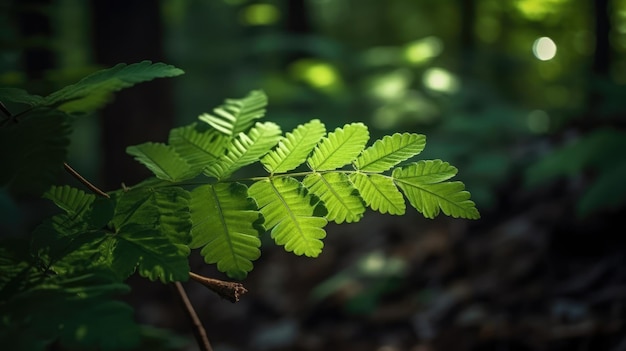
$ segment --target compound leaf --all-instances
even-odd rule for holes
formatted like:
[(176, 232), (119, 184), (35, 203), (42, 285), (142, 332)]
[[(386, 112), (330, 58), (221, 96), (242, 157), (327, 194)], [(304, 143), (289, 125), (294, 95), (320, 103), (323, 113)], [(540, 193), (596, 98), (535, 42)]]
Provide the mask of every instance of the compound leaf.
[(200, 120), (207, 123), (220, 132), (229, 136), (235, 136), (242, 132), (246, 132), (255, 122), (255, 120), (263, 117), (265, 113), (265, 108), (267, 104), (267, 95), (262, 91), (256, 90), (249, 93), (246, 97), (239, 99), (226, 99), (224, 104), (214, 109), (212, 114), (205, 113), (199, 116)]
[(402, 195), (390, 177), (377, 174), (366, 174), (357, 172), (349, 175), (350, 179), (367, 205), (374, 210), (383, 214), (388, 213), (392, 215), (401, 215), (405, 213), (406, 205)]
[(377, 172), (382, 172), (387, 170), (401, 162), (406, 160), (418, 154), (424, 149), (426, 142), (426, 136), (412, 133), (396, 133), (391, 136), (385, 136), (381, 139), (376, 141), (373, 145), (366, 149), (357, 159), (355, 163), (357, 169), (364, 171)]
[(42, 196), (52, 201), (60, 208), (67, 212), (70, 217), (80, 216), (86, 211), (95, 199), (95, 195), (85, 193), (84, 191), (66, 185), (62, 186), (53, 186)]
[(191, 211), (193, 226), (191, 248), (202, 248), (201, 253), (207, 263), (217, 263), (217, 268), (233, 279), (243, 279), (253, 268), (252, 262), (260, 256), (260, 235), (264, 230), (260, 224), (263, 219), (254, 202), (247, 194), (247, 189), (243, 184), (235, 183), (227, 184), (219, 183), (214, 185), (205, 185), (195, 188), (192, 192)]
[(284, 245), (285, 250), (289, 252), (293, 251), (297, 255), (305, 255), (311, 257), (316, 257), (320, 254), (323, 247), (322, 240), (326, 234), (323, 228), (327, 223), (326, 219), (317, 215), (318, 200), (310, 194), (296, 179), (289, 177), (274, 178), (255, 182), (249, 189), (249, 193), (257, 202), (261, 212), (265, 219), (264, 226), (267, 230), (271, 230), (271, 235), (277, 244)]
[(169, 135), (169, 144), (189, 165), (191, 169), (191, 173), (199, 173), (208, 165), (216, 161), (224, 152), (228, 137), (215, 130), (211, 129), (201, 132), (195, 123), (185, 127), (176, 128), (171, 131)]
[(280, 173), (292, 170), (305, 162), (310, 153), (326, 132), (324, 124), (315, 119), (307, 123), (299, 126), (292, 131), (281, 138), (275, 150), (271, 151), (260, 160), (268, 172), (273, 173)]
[(225, 154), (216, 162), (206, 167), (205, 172), (207, 175), (222, 179), (230, 175), (244, 166), (248, 165), (257, 161), (274, 147), (280, 137), (281, 132), (280, 128), (277, 124), (270, 122), (258, 123), (246, 133), (240, 133), (237, 137), (232, 139), (230, 144), (227, 146)]
[[(111, 222), (115, 228), (115, 235), (111, 238), (115, 242), (109, 244), (113, 248), (110, 259), (113, 268), (123, 277), (127, 277), (137, 269), (141, 275), (152, 280), (160, 279), (162, 282), (183, 281), (188, 278), (189, 268), (187, 258), (189, 252), (187, 236), (182, 234), (189, 233), (191, 226), (191, 221), (189, 213), (189, 193), (182, 188), (172, 187), (153, 189), (147, 186), (116, 194), (117, 205), (115, 214)], [(168, 205), (164, 207), (167, 198), (174, 199), (169, 201)]]
[(364, 148), (369, 138), (369, 133), (367, 127), (362, 123), (346, 124), (343, 128), (337, 128), (326, 137), (317, 145), (312, 154), (307, 161), (310, 168), (317, 171), (332, 170), (339, 168), (354, 161), (355, 159)]
[(131, 146), (126, 149), (127, 153), (135, 157), (136, 160), (143, 164), (155, 174), (157, 178), (173, 182), (191, 178), (198, 174), (191, 173), (191, 168), (187, 162), (180, 156), (176, 152), (172, 147), (161, 143), (152, 143), (150, 142), (134, 146)]
[(96, 72), (84, 78), (75, 84), (67, 86), (45, 97), (40, 106), (55, 107), (62, 111), (69, 113), (85, 113), (93, 111), (107, 104), (111, 99), (112, 93), (132, 86), (139, 83), (149, 81), (157, 78), (178, 76), (184, 73), (181, 69), (162, 63), (153, 63), (150, 61), (144, 61), (128, 65), (121, 63), (113, 67)]
[(305, 177), (303, 183), (309, 190), (312, 193), (319, 197), (324, 203), (324, 205), (328, 211), (326, 218), (337, 223), (349, 222), (356, 222), (361, 219), (366, 209), (358, 193), (346, 174), (337, 172), (321, 173), (316, 172)]
[(458, 218), (476, 219), (480, 217), (479, 213), (475, 206), (474, 202), (470, 200), (470, 193), (464, 190), (464, 184), (460, 182), (443, 182), (456, 174), (457, 169), (446, 162), (440, 160), (418, 161), (403, 168), (397, 168), (393, 170), (392, 176), (395, 182), (402, 190), (412, 206), (427, 218), (435, 218), (442, 210), (446, 215)]

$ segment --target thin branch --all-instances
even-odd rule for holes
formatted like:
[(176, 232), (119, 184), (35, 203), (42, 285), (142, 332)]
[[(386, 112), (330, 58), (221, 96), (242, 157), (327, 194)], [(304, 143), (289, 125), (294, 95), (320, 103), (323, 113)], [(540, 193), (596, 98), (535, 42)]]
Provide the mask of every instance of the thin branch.
[(6, 117), (11, 118), (12, 118), (12, 114), (10, 112), (2, 102), (0, 100), (0, 112), (6, 116)]
[(201, 351), (213, 351), (208, 338), (206, 331), (203, 326), (184, 289), (184, 288), (180, 282), (175, 282), (175, 287), (179, 297), (181, 301), (184, 306), (187, 313), (193, 324), (193, 329), (196, 339)]
[(110, 196), (106, 193), (101, 190), (87, 180), (76, 171), (67, 163), (65, 161), (64, 166), (64, 167), (68, 173), (69, 173), (93, 192), (101, 196), (108, 198), (110, 198)]
[(223, 298), (228, 300), (233, 303), (238, 302), (241, 295), (245, 294), (248, 290), (240, 283), (230, 282), (220, 280), (206, 277), (190, 272), (189, 275), (192, 279), (208, 288), (216, 293)]

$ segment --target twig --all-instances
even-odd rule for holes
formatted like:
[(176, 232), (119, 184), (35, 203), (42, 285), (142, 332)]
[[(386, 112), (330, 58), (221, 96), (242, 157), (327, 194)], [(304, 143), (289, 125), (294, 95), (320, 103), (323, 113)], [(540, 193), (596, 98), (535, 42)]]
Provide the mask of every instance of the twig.
[(240, 283), (230, 282), (220, 280), (206, 277), (190, 272), (189, 275), (193, 280), (200, 283), (206, 287), (213, 291), (223, 298), (228, 300), (233, 303), (238, 302), (241, 295), (247, 293), (247, 289)]
[(12, 114), (10, 112), (2, 102), (0, 100), (0, 110), (6, 117), (11, 118), (12, 118)]
[(110, 196), (95, 186), (87, 180), (71, 167), (68, 163), (64, 162), (64, 167), (68, 173), (69, 173), (87, 187), (93, 192), (101, 196), (108, 198), (110, 198)]
[(199, 346), (202, 351), (213, 351), (208, 338), (206, 331), (203, 326), (184, 289), (184, 288), (180, 282), (175, 282), (175, 287), (181, 301), (184, 306), (187, 313), (193, 324), (193, 329), (197, 342)]

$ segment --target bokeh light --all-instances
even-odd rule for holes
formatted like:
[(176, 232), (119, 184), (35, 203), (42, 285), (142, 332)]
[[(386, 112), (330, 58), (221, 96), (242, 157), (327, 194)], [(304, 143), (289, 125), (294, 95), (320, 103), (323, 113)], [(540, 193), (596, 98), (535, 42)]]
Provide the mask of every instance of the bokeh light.
[(457, 92), (460, 86), (459, 80), (455, 76), (445, 69), (439, 68), (433, 67), (435, 68), (430, 68), (424, 72), (423, 79), (423, 84), (429, 89), (437, 92), (452, 93)]
[(557, 47), (555, 43), (551, 38), (547, 37), (543, 37), (536, 39), (532, 46), (532, 50), (535, 57), (542, 61), (547, 61), (553, 59), (555, 56), (557, 51)]
[(280, 13), (279, 9), (275, 6), (271, 4), (254, 4), (248, 6), (244, 8), (241, 14), (241, 19), (244, 24), (249, 25), (270, 25), (276, 23), (280, 17)]
[(550, 124), (550, 120), (549, 116), (547, 112), (542, 110), (533, 110), (528, 114), (527, 119), (527, 125), (530, 131), (534, 133), (540, 134), (548, 132)]
[(443, 45), (442, 41), (438, 38), (434, 36), (431, 36), (409, 43), (405, 46), (404, 52), (404, 56), (407, 61), (414, 64), (418, 64), (423, 63), (434, 57), (438, 56), (443, 50)]

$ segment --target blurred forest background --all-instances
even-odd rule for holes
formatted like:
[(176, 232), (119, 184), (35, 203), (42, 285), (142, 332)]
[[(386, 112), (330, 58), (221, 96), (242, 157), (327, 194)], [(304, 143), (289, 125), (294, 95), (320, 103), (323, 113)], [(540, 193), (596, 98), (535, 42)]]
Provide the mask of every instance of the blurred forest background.
[[(421, 159), (441, 158), (455, 165), (483, 216), (478, 222), (445, 218), (426, 220), (415, 211), (399, 218), (368, 213), (360, 223), (329, 227), (325, 250), (318, 259), (296, 257), (268, 243), (245, 284), (250, 292), (233, 305), (191, 282), (185, 285), (203, 321), (215, 350), (409, 350), (413, 351), (482, 350), (626, 350), (626, 183), (626, 0), (159, 0), (3, 0), (0, 4), (0, 86), (18, 87), (43, 96), (96, 70), (122, 62), (159, 61), (174, 65), (186, 71), (185, 76), (145, 83), (117, 94), (114, 101), (97, 115), (76, 120), (68, 162), (99, 187), (109, 191), (145, 178), (149, 172), (123, 152), (127, 146), (150, 141), (165, 141), (170, 128), (190, 123), (228, 98), (243, 97), (249, 90), (262, 89), (269, 95), (268, 118), (287, 129), (317, 117), (331, 129), (353, 121), (365, 121), (374, 137), (405, 131), (427, 134), (428, 140)], [(189, 324), (169, 287), (132, 277), (133, 292), (123, 298), (135, 305), (140, 322), (171, 329), (192, 340)], [(2, 236), (26, 235), (48, 210), (39, 203), (16, 204), (0, 191)], [(192, 271), (224, 279), (215, 268), (204, 264), (197, 253), (192, 253)], [(191, 340), (180, 349), (195, 350)]]

